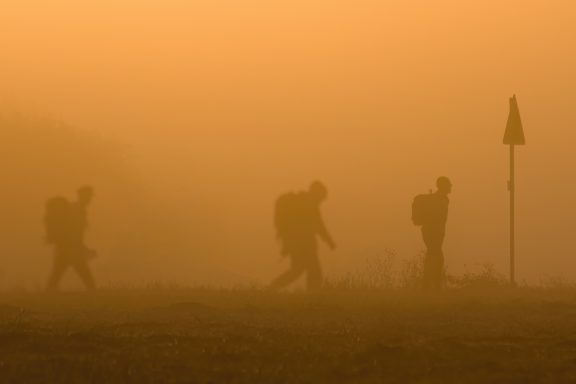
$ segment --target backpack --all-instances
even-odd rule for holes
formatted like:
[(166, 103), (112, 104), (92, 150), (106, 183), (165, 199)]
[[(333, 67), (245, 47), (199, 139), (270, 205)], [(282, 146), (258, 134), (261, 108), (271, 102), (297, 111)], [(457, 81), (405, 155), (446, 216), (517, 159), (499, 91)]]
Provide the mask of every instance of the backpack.
[(420, 194), (416, 196), (413, 200), (412, 207), (412, 221), (414, 225), (418, 226), (422, 226), (429, 219), (431, 214), (433, 214), (434, 206), (434, 193), (429, 193), (427, 194)]
[(70, 203), (63, 197), (55, 197), (50, 199), (46, 202), (44, 220), (45, 236), (47, 244), (57, 244), (64, 240), (68, 235)]
[(274, 219), (277, 238), (281, 239), (285, 239), (295, 233), (301, 225), (301, 221), (303, 208), (303, 197), (301, 193), (290, 192), (282, 195), (277, 199), (275, 207)]

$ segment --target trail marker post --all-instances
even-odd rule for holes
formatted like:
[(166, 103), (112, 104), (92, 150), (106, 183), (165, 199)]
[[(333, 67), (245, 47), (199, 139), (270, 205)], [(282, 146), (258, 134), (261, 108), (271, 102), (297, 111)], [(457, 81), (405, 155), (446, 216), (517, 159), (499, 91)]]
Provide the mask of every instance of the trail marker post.
[(510, 195), (510, 282), (514, 285), (516, 284), (515, 277), (515, 145), (525, 145), (525, 138), (516, 97), (515, 95), (509, 99), (510, 109), (505, 132), (503, 142), (505, 145), (509, 145), (510, 159), (510, 178), (508, 184), (508, 188)]

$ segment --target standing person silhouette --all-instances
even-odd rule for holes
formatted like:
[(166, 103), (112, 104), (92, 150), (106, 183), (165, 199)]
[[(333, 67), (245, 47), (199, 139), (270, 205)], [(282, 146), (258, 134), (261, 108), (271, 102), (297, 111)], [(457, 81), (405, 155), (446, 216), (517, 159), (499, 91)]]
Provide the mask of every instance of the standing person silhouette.
[(428, 195), (419, 195), (424, 197), (421, 210), (419, 224), (421, 228), (423, 239), (427, 249), (424, 261), (423, 276), (423, 284), (425, 289), (438, 290), (443, 288), (445, 284), (445, 279), (443, 245), (445, 235), (448, 212), (449, 201), (448, 196), (451, 192), (453, 186), (447, 177), (439, 177), (436, 183), (437, 187), (437, 191)]
[(281, 243), (281, 254), (290, 258), (291, 265), (290, 269), (272, 281), (269, 287), (272, 290), (278, 290), (288, 285), (306, 273), (308, 290), (315, 290), (321, 288), (323, 280), (321, 268), (318, 256), (318, 249), (317, 238), (322, 239), (331, 249), (335, 249), (335, 244), (324, 223), (320, 210), (320, 205), (326, 200), (328, 193), (327, 188), (320, 181), (315, 181), (310, 186), (308, 190), (296, 193), (288, 193), (280, 196), (277, 200), (275, 210), (275, 225), (277, 233), (277, 237)]
[(71, 267), (75, 270), (88, 290), (92, 290), (96, 287), (88, 261), (94, 252), (88, 249), (85, 244), (85, 234), (88, 227), (87, 208), (93, 198), (93, 190), (89, 187), (84, 187), (78, 190), (78, 199), (73, 203), (62, 197), (58, 197), (48, 200), (46, 207), (46, 214), (44, 220), (48, 243), (54, 245), (54, 257), (53, 266), (47, 285), (48, 290), (57, 290), (60, 280), (67, 269)]

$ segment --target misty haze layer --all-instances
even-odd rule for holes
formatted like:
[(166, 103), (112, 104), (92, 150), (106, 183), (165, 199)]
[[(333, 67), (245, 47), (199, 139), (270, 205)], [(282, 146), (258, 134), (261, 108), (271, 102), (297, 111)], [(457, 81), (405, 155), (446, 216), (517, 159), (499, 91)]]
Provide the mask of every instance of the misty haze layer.
[[(25, 121), (2, 120), (2, 147), (4, 225), (11, 240), (4, 242), (1, 265), (5, 275), (28, 284), (43, 284), (49, 261), (49, 249), (42, 244), (41, 221), (43, 200), (55, 194), (73, 194), (76, 187), (88, 183), (98, 190), (92, 214), (91, 243), (102, 252), (94, 267), (98, 278), (114, 282), (175, 281), (184, 283), (265, 281), (284, 268), (274, 238), (272, 215), (274, 199), (281, 193), (305, 188), (312, 180), (321, 179), (329, 188), (330, 197), (323, 208), (325, 219), (339, 246), (337, 253), (321, 255), (329, 276), (364, 266), (365, 259), (394, 248), (401, 259), (417, 256), (423, 247), (418, 229), (409, 222), (412, 197), (431, 189), (437, 176), (448, 175), (453, 182), (445, 250), (449, 272), (458, 273), (488, 262), (504, 273), (507, 269), (507, 148), (501, 144), (511, 94), (517, 94), (528, 143), (517, 151), (518, 281), (559, 275), (576, 279), (575, 247), (570, 231), (576, 212), (576, 184), (571, 178), (573, 158), (576, 52), (571, 48), (576, 29), (572, 21), (576, 8), (570, 1), (437, 1), (279, 2), (218, 0), (213, 2), (121, 1), (87, 5), (70, 1), (25, 0), (0, 5), (1, 46), (0, 93), (7, 110), (19, 109)], [(37, 114), (56, 118), (33, 122), (26, 119)], [(59, 127), (61, 121), (75, 128)]]

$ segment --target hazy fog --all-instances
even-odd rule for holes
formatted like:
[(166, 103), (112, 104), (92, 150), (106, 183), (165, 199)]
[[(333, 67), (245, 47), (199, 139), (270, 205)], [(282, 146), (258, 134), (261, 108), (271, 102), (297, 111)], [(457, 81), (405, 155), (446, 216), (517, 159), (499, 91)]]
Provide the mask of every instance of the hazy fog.
[(4, 233), (0, 268), (11, 285), (42, 285), (48, 272), (49, 250), (42, 245), (42, 200), (55, 194), (73, 195), (75, 187), (92, 183), (98, 192), (92, 211), (91, 242), (102, 253), (93, 266), (98, 279), (105, 283), (162, 281), (230, 283), (267, 280), (283, 270), (272, 227), (273, 202), (279, 193), (306, 187), (314, 178), (324, 180), (331, 192), (323, 212), (338, 246), (336, 253), (321, 252), (326, 272), (332, 276), (362, 265), (365, 259), (390, 247), (402, 258), (414, 257), (423, 247), (418, 229), (410, 221), (411, 198), (432, 188), (436, 176), (447, 175), (454, 181), (445, 251), (448, 271), (457, 274), (487, 261), (507, 273), (508, 199), (508, 150), (501, 142), (508, 111), (508, 96), (517, 95), (528, 144), (517, 150), (518, 281), (561, 275), (576, 280), (576, 250), (571, 231), (576, 213), (576, 184), (573, 179), (576, 93), (575, 6), (571, 0), (522, 1), (372, 0), (346, 1), (127, 0), (94, 2), (21, 0), (0, 2), (0, 95), (3, 107), (0, 175), (3, 179), (0, 220)]

